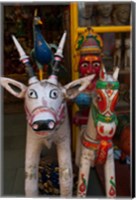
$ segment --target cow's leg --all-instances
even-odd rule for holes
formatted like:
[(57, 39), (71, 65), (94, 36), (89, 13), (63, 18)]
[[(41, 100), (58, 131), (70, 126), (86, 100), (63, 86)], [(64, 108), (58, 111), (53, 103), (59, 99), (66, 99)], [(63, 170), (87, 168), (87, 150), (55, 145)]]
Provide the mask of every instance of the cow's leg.
[(40, 158), (41, 146), (39, 142), (31, 137), (27, 137), (26, 153), (25, 164), (25, 195), (28, 197), (33, 197), (38, 196), (38, 170), (39, 160)]
[(59, 166), (59, 173), (60, 189), (60, 193), (62, 197), (72, 197), (73, 183), (73, 173), (72, 168), (71, 153), (71, 149), (69, 140), (70, 139), (66, 140), (58, 144), (57, 145), (58, 158)]
[(88, 184), (88, 180), (89, 176), (90, 168), (92, 164), (93, 156), (93, 152), (90, 150), (84, 147), (82, 147), (82, 150), (80, 162), (79, 174), (78, 181), (77, 196), (80, 197), (86, 197), (87, 190)]
[(106, 192), (106, 196), (108, 197), (112, 197), (112, 198), (116, 197), (116, 189), (115, 174), (115, 165), (114, 161), (113, 148), (111, 148), (108, 152), (108, 154), (106, 162), (104, 168), (105, 176)]

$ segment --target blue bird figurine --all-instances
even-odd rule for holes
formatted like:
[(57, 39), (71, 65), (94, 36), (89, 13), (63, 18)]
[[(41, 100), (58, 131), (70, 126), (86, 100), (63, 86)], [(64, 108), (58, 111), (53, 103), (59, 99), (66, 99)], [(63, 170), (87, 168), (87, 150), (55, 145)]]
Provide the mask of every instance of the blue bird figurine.
[(33, 26), (34, 42), (34, 48), (31, 53), (32, 57), (36, 63), (38, 67), (39, 71), (40, 80), (44, 79), (43, 78), (43, 68), (45, 64), (50, 64), (53, 59), (53, 53), (50, 47), (45, 40), (41, 32), (40, 25), (42, 25), (42, 21), (41, 21), (40, 17), (37, 16), (37, 11), (36, 9), (34, 16)]

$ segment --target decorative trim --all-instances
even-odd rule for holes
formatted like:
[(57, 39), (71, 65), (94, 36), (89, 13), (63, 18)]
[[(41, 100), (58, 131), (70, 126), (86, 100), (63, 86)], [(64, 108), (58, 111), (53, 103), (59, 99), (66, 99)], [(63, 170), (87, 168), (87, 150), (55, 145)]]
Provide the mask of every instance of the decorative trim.
[(110, 89), (114, 90), (119, 89), (119, 83), (117, 80), (116, 82), (114, 81), (109, 82), (105, 81), (98, 80), (96, 83), (96, 88), (99, 89)]
[(93, 140), (90, 140), (92, 139), (87, 140), (83, 137), (85, 136), (82, 136), (81, 140), (84, 147), (85, 147), (92, 150), (96, 150), (97, 151), (100, 147), (100, 146), (104, 144), (104, 145), (108, 147), (109, 150), (111, 148), (113, 144), (111, 140), (107, 141), (103, 140), (95, 142), (97, 141)]
[(96, 155), (95, 164), (104, 164), (107, 158), (108, 151), (111, 147), (112, 149), (113, 144), (111, 140), (107, 141), (103, 140), (101, 140), (97, 142), (94, 140), (86, 140), (84, 137), (84, 135), (81, 139), (82, 145), (88, 149), (90, 149), (94, 151), (96, 151)]
[(111, 123), (111, 122), (115, 121), (116, 126), (118, 123), (118, 122), (117, 118), (115, 114), (112, 115), (107, 117), (108, 116), (101, 115), (93, 103), (92, 105), (92, 109), (91, 107), (92, 111), (92, 114), (95, 125), (97, 125), (97, 124), (99, 121), (107, 123)]
[(114, 179), (113, 181), (114, 177), (112, 176), (111, 175), (110, 182), (111, 186), (109, 191), (109, 195), (113, 197), (114, 196), (116, 196), (116, 185)]
[(81, 175), (81, 181), (82, 181), (80, 185), (79, 186), (79, 195), (82, 197), (84, 197), (86, 194), (87, 185), (86, 180), (84, 177), (86, 175), (82, 174)]

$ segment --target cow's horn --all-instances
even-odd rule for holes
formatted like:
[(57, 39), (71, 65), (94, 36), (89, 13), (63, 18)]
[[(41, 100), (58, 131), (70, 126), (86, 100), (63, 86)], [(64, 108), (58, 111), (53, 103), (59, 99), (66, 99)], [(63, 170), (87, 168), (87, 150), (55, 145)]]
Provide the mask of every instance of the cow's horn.
[(30, 84), (34, 82), (37, 82), (38, 81), (36, 77), (32, 67), (30, 63), (29, 58), (26, 54), (24, 50), (14, 35), (12, 35), (12, 38), (19, 54), (20, 56), (20, 60), (25, 66), (26, 71), (28, 74), (31, 80), (29, 80), (29, 82)]

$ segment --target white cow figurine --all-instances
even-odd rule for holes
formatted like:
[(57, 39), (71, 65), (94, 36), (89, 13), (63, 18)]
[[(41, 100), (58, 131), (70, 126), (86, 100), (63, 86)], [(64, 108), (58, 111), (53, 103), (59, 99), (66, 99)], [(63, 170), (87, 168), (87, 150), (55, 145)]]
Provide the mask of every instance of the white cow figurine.
[(25, 169), (25, 194), (29, 197), (33, 197), (38, 195), (38, 167), (39, 163), (40, 155), (43, 145), (50, 148), (53, 142), (56, 144), (58, 157), (59, 169), (60, 193), (62, 197), (71, 197), (73, 188), (73, 177), (71, 157), (70, 134), (70, 128), (69, 124), (67, 108), (66, 103), (66, 99), (72, 99), (88, 86), (90, 82), (94, 77), (94, 75), (79, 79), (72, 82), (64, 86), (61, 86), (57, 79), (56, 68), (58, 61), (61, 60), (61, 54), (62, 46), (64, 46), (65, 35), (63, 35), (59, 46), (57, 51), (55, 55), (55, 62), (52, 74), (49, 78), (39, 81), (34, 74), (32, 67), (27, 56), (15, 37), (13, 36), (14, 41), (21, 58), (20, 59), (25, 65), (30, 77), (28, 87), (21, 83), (12, 79), (2, 77), (0, 80), (0, 84), (13, 95), (19, 98), (24, 98), (24, 103), (27, 119), (27, 137), (26, 146)]
[[(104, 67), (103, 67), (100, 73), (100, 80), (97, 81), (96, 86), (96, 93), (93, 99), (92, 105), (90, 111), (88, 119), (87, 127), (83, 129), (81, 134), (80, 141), (80, 148), (77, 150), (80, 151), (78, 187), (77, 194), (78, 197), (85, 197), (87, 192), (90, 167), (97, 165), (104, 165), (105, 179), (106, 192), (106, 196), (114, 198), (116, 195), (115, 171), (114, 163), (113, 148), (112, 139), (115, 133), (117, 124), (117, 118), (114, 113), (114, 109), (117, 102), (118, 97), (118, 93), (119, 83), (117, 80), (119, 69), (117, 67), (112, 77), (106, 74)], [(79, 151), (78, 154), (79, 156)]]

